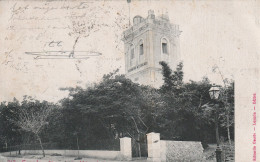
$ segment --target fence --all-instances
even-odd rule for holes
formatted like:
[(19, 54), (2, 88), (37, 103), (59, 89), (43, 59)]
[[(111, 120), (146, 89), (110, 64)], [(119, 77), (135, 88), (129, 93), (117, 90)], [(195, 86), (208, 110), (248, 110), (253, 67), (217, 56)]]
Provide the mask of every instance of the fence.
[[(148, 156), (147, 161), (159, 162), (174, 161), (200, 162), (210, 160), (203, 157), (203, 148), (201, 142), (183, 141), (174, 141), (160, 140), (160, 133), (151, 133), (147, 134), (147, 140), (140, 144), (141, 152), (143, 157)], [(66, 156), (74, 156), (91, 157), (105, 159), (111, 159), (122, 160), (126, 161), (132, 159), (132, 149), (138, 150), (137, 147), (139, 147), (136, 141), (131, 142), (131, 138), (125, 137), (117, 140), (92, 141), (92, 143), (88, 143), (85, 148), (97, 149), (100, 148), (114, 148), (120, 151), (94, 150), (89, 150), (63, 149), (61, 150), (53, 149), (59, 147), (57, 143), (44, 143), (45, 152), (47, 155), (58, 154)], [(17, 155), (19, 150), (21, 154), (41, 154), (41, 152), (39, 144), (28, 144), (26, 145), (21, 145), (5, 148), (7, 152), (1, 154), (6, 156), (10, 155)], [(223, 153), (223, 158), (226, 162), (230, 161), (234, 161), (234, 147), (230, 147), (229, 145), (222, 145)], [(133, 156), (137, 156), (138, 152), (134, 151)], [(214, 158), (215, 154), (211, 156)], [(117, 148), (120, 146), (120, 149)]]
[[(106, 139), (104, 140), (95, 140), (84, 141), (84, 143), (79, 144), (79, 149), (84, 150), (108, 150), (119, 151), (120, 149), (120, 139)], [(24, 144), (6, 147), (2, 147), (0, 150), (0, 152), (6, 152), (24, 150), (37, 150), (41, 149), (41, 147), (39, 143), (33, 143), (29, 144)], [(68, 145), (62, 145), (56, 142), (49, 142), (47, 143), (43, 143), (43, 148), (47, 150), (70, 150), (77, 150), (78, 148), (76, 143)]]
[[(30, 144), (24, 144), (12, 146), (4, 147), (0, 149), (0, 152), (9, 152), (23, 150), (37, 150), (41, 149), (41, 148), (40, 144), (36, 143), (32, 143)], [(47, 142), (49, 143), (44, 143), (42, 144), (45, 150), (46, 149), (58, 149), (57, 144), (58, 143), (53, 143)]]
[[(132, 157), (131, 138), (125, 137), (115, 141), (119, 142), (117, 147), (121, 148), (117, 150), (119, 151), (110, 150), (106, 150), (102, 147), (104, 149), (100, 150), (80, 150), (64, 149), (60, 150), (54, 149), (53, 148), (55, 148), (55, 144), (51, 143), (46, 143), (44, 144), (45, 148), (45, 154), (48, 155), (53, 155), (53, 154), (65, 156), (84, 157), (98, 158), (105, 159), (130, 160)], [(15, 156), (19, 154), (25, 155), (28, 154), (37, 155), (42, 153), (41, 149), (39, 149), (39, 145), (37, 144), (32, 144), (28, 145), (22, 145), (5, 148), (7, 152), (1, 153), (1, 155), (8, 156)], [(103, 146), (107, 143), (103, 143), (102, 146)], [(48, 149), (48, 148), (52, 148), (52, 149)], [(105, 140), (108, 141), (110, 140)], [(112, 146), (107, 146), (110, 147)]]

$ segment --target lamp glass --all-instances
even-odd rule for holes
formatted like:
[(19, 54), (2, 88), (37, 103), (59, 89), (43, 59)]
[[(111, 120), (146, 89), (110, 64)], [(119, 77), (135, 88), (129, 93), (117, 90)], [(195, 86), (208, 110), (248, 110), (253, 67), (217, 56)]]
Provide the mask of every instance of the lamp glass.
[(210, 88), (209, 92), (211, 99), (218, 99), (220, 92), (220, 91), (219, 87), (218, 87), (214, 85)]

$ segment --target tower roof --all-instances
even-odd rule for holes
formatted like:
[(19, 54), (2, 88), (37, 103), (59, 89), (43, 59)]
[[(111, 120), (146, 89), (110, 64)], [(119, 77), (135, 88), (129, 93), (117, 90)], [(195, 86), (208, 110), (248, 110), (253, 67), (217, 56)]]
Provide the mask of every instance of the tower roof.
[(181, 31), (179, 31), (179, 25), (172, 24), (170, 23), (168, 13), (163, 14), (157, 18), (156, 18), (153, 10), (150, 10), (149, 9), (147, 18), (143, 18), (142, 16), (138, 15), (136, 15), (133, 19), (133, 25), (128, 29), (123, 32), (122, 40), (126, 42), (129, 40), (130, 40), (136, 35), (141, 32), (145, 30), (159, 28), (157, 29), (164, 30), (169, 30), (172, 36), (176, 36), (178, 37), (180, 35)]
[(140, 23), (145, 20), (144, 19), (144, 18), (139, 15), (138, 15), (134, 17), (133, 20), (133, 24), (135, 25)]

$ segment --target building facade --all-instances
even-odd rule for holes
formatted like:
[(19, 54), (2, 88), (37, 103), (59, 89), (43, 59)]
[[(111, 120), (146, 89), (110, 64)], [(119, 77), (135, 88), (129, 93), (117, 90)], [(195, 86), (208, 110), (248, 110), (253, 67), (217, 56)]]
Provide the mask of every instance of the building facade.
[(157, 18), (154, 14), (154, 11), (150, 10), (148, 12), (148, 17), (144, 18), (140, 16), (135, 16), (133, 19), (133, 25), (127, 30), (123, 32), (123, 37), (125, 53), (125, 61), (126, 77), (130, 79), (134, 82), (145, 85), (149, 85), (156, 88), (160, 87), (163, 83), (161, 71), (161, 67), (159, 64), (160, 61), (164, 61), (168, 63), (172, 69), (175, 69), (177, 65), (180, 60), (180, 48), (179, 37), (181, 32), (178, 25), (171, 24), (169, 21), (169, 18), (167, 14), (163, 14)]

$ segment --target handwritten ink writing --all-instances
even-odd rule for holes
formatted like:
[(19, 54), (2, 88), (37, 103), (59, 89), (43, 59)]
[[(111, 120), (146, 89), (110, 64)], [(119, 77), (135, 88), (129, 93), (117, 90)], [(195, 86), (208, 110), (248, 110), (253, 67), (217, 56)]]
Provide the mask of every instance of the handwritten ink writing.
[(61, 47), (62, 45), (62, 41), (52, 41), (50, 42), (49, 42), (48, 46), (51, 47), (56, 47), (54, 46)]
[(14, 16), (20, 14), (20, 13), (24, 13), (26, 9), (27, 10), (29, 7), (29, 5), (28, 5), (21, 7), (22, 6), (16, 7), (17, 3), (15, 3), (11, 8), (12, 14), (10, 19), (13, 19)]
[(45, 51), (43, 52), (25, 52), (25, 54), (30, 55), (36, 56), (33, 58), (36, 59), (90, 59), (88, 58), (98, 56), (102, 55), (101, 53), (93, 51), (74, 51), (75, 54), (71, 58), (71, 51)]

